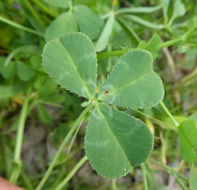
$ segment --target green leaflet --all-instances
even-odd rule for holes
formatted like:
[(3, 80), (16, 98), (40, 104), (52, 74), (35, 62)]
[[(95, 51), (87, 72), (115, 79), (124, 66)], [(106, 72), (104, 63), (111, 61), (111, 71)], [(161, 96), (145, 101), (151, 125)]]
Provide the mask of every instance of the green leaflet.
[(96, 14), (90, 9), (86, 6), (82, 5), (79, 5), (74, 8), (74, 15), (80, 30), (82, 32), (89, 36), (92, 39), (97, 39), (103, 28), (104, 24), (103, 20), (101, 19), (99, 15)]
[(193, 113), (189, 118), (191, 120), (193, 120), (197, 122), (197, 112)]
[(184, 160), (190, 163), (193, 163), (196, 159), (195, 147), (196, 149), (197, 147), (197, 126), (196, 121), (188, 119), (188, 120), (183, 121), (179, 126), (178, 130), (180, 138), (180, 152), (183, 159)]
[(168, 12), (170, 1), (171, 0), (162, 0), (162, 9), (164, 17), (165, 23), (169, 22), (168, 21)]
[(179, 133), (180, 139), (180, 154), (183, 160), (187, 162), (191, 163), (195, 162), (196, 158), (196, 153), (195, 151), (191, 146), (188, 141), (185, 137), (184, 135), (180, 134)]
[(153, 67), (152, 62), (153, 62), (151, 54), (147, 51), (139, 50), (136, 50), (129, 52), (122, 56), (119, 60), (114, 67), (112, 71), (100, 90), (99, 99), (105, 102), (119, 106), (131, 108), (146, 108), (151, 107), (159, 103), (162, 99), (164, 95), (164, 91), (162, 82), (158, 75), (153, 71)]
[(109, 41), (110, 36), (113, 28), (114, 20), (114, 15), (112, 12), (111, 14), (105, 25), (105, 26), (96, 44), (96, 51), (98, 52), (102, 51), (106, 48)]
[(10, 78), (13, 74), (14, 70), (14, 62), (10, 62), (10, 64), (6, 66), (4, 63), (5, 62), (5, 58), (4, 57), (0, 57), (0, 74), (6, 79)]
[(172, 16), (169, 22), (169, 25), (171, 25), (176, 18), (184, 16), (185, 12), (186, 12), (184, 3), (180, 0), (176, 0), (174, 4), (174, 7)]
[(144, 49), (149, 51), (152, 55), (154, 59), (156, 58), (158, 53), (160, 49), (161, 42), (161, 38), (156, 32), (148, 42), (142, 41), (141, 40), (138, 46), (139, 49)]
[(18, 84), (12, 85), (10, 86), (0, 85), (0, 99), (9, 98), (25, 91), (26, 89), (27, 91), (27, 84), (25, 83), (20, 83)]
[(53, 79), (59, 84), (63, 87), (81, 96), (88, 98), (94, 98), (95, 94), (96, 86), (96, 54), (95, 49), (92, 43), (88, 37), (84, 34), (80, 33), (70, 33), (63, 37), (50, 41), (45, 45), (43, 53), (43, 65), (46, 70)]
[(24, 63), (20, 61), (17, 61), (16, 68), (18, 77), (22, 80), (24, 81), (28, 81), (29, 80), (35, 76), (35, 71), (33, 70), (28, 66)]
[(41, 121), (46, 124), (50, 123), (52, 120), (52, 118), (50, 114), (47, 110), (48, 109), (44, 109), (46, 108), (41, 104), (38, 104), (37, 106), (38, 110), (38, 114)]
[(187, 121), (183, 121), (179, 126), (179, 132), (186, 137), (188, 141), (193, 148), (197, 148), (197, 126), (196, 121), (192, 120), (185, 120)]
[(64, 8), (68, 7), (71, 3), (71, 0), (44, 0), (44, 2), (49, 3), (47, 4), (52, 5), (58, 7)]
[(183, 16), (185, 13), (186, 12), (184, 3), (180, 0), (176, 0), (174, 4), (174, 8), (172, 18), (175, 19), (175, 18)]
[(117, 178), (121, 177), (125, 175), (130, 171), (132, 167), (136, 166), (146, 160), (152, 149), (153, 141), (152, 136), (149, 130), (145, 124), (139, 120), (124, 113), (115, 109), (108, 105), (103, 103), (98, 103), (94, 109), (90, 118), (86, 133), (85, 143), (85, 147), (86, 153), (91, 164), (98, 174), (108, 178)]
[(62, 14), (53, 21), (46, 30), (45, 35), (46, 42), (47, 41), (54, 39), (59, 38), (70, 32), (77, 32), (78, 30), (78, 28), (72, 12), (67, 12)]

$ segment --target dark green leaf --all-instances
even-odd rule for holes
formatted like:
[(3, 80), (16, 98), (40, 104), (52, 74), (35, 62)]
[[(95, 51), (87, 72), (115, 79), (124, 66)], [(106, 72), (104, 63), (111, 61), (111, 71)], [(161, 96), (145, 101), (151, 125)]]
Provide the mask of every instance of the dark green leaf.
[(180, 134), (179, 133), (180, 137), (180, 153), (183, 160), (187, 162), (192, 163), (196, 160), (196, 153), (194, 149), (193, 149), (191, 145), (185, 137), (184, 135)]
[(139, 49), (143, 49), (147, 50), (152, 53), (154, 59), (156, 58), (158, 53), (160, 49), (161, 42), (161, 38), (156, 32), (149, 41), (148, 43), (144, 41), (140, 41), (139, 45), (138, 46)]
[(183, 135), (187, 140), (188, 142), (193, 148), (197, 148), (197, 125), (196, 121), (192, 120), (185, 120), (187, 121), (183, 121), (179, 126), (179, 133)]
[(74, 8), (74, 15), (80, 30), (82, 32), (89, 36), (92, 39), (97, 39), (101, 32), (104, 26), (104, 22), (103, 21), (100, 17), (100, 16), (96, 14), (90, 9), (86, 6), (82, 5), (78, 5), (78, 6)]
[(33, 70), (28, 66), (24, 63), (19, 61), (18, 61), (16, 65), (17, 73), (18, 76), (21, 80), (26, 81), (30, 80), (35, 74), (35, 71)]
[(11, 62), (7, 65), (4, 64), (5, 60), (3, 57), (0, 57), (0, 72), (2, 76), (6, 79), (7, 79), (13, 74), (14, 68), (14, 62)]
[(65, 13), (64, 13), (58, 17), (50, 24), (45, 33), (45, 37), (46, 41), (48, 41), (54, 39), (59, 38), (70, 32), (77, 32), (78, 30), (77, 25), (72, 12), (67, 12)]
[(19, 83), (21, 84), (11, 85), (13, 86), (8, 86), (0, 85), (0, 99), (9, 98), (23, 92), (27, 89), (27, 84), (23, 83)]
[(52, 120), (51, 116), (47, 110), (41, 105), (43, 104), (38, 104), (38, 113), (39, 117), (43, 123), (47, 123), (46, 124), (51, 122)]
[(92, 113), (87, 129), (85, 141), (85, 145), (86, 153), (91, 164), (98, 174), (108, 178), (118, 178), (123, 176), (127, 174), (131, 169), (131, 168), (140, 164), (146, 160), (152, 149), (153, 142), (152, 136), (147, 126), (139, 120), (115, 109), (104, 103), (97, 104)]
[(114, 105), (131, 108), (146, 108), (154, 106), (162, 100), (164, 95), (164, 91), (162, 82), (158, 75), (153, 71), (153, 62), (151, 54), (147, 51), (137, 50), (129, 52), (122, 56), (118, 61), (107, 79), (104, 83), (100, 91), (99, 98), (101, 100)]
[(92, 98), (95, 96), (96, 84), (96, 52), (94, 47), (92, 43), (88, 37), (84, 34), (80, 33), (70, 33), (61, 38), (50, 41), (46, 44), (43, 53), (43, 64), (46, 70), (53, 79), (59, 84), (63, 87), (81, 96), (88, 98)]

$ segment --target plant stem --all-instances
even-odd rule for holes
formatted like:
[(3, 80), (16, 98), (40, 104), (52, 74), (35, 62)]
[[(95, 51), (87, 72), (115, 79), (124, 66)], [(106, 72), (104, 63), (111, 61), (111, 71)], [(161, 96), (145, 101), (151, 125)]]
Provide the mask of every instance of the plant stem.
[(116, 181), (116, 179), (112, 179), (112, 190), (117, 190)]
[(143, 176), (144, 190), (148, 190), (148, 182), (147, 181), (146, 170), (144, 162), (142, 165), (141, 163), (142, 172)]
[(123, 55), (123, 54), (128, 52), (129, 51), (133, 49), (121, 49), (123, 50), (119, 50), (104, 52), (98, 53), (97, 56), (98, 59), (102, 59), (114, 56), (119, 56)]
[(43, 22), (40, 18), (40, 17), (36, 11), (35, 11), (33, 7), (29, 1), (30, 0), (23, 0), (26, 5), (32, 14), (40, 25), (43, 26)]
[(55, 190), (61, 190), (68, 182), (75, 174), (79, 169), (87, 160), (88, 159), (87, 156), (84, 156), (76, 165), (70, 172), (63, 181), (59, 184)]
[(173, 45), (182, 40), (182, 38), (180, 37), (178, 38), (164, 42), (160, 44), (160, 48), (168, 47)]
[(163, 109), (166, 113), (171, 119), (177, 128), (179, 125), (179, 124), (173, 116), (166, 106), (162, 100), (160, 103), (160, 105), (161, 105)]
[[(134, 50), (137, 48), (133, 48), (131, 49), (127, 49), (117, 50), (106, 52), (101, 52), (97, 54), (97, 58), (99, 59), (102, 59), (107, 58), (113, 56), (120, 56), (128, 52), (129, 51)], [(171, 40), (161, 43), (160, 48), (168, 47), (173, 45), (178, 42), (182, 40), (182, 37), (178, 37), (180, 38), (177, 38), (173, 40)]]
[(0, 17), (0, 21), (1, 21), (7, 24), (17, 28), (20, 29), (21, 29), (28, 32), (38, 35), (44, 37), (44, 34), (40, 32), (34, 30), (24, 26), (14, 22), (8, 19), (1, 16)]
[(34, 189), (30, 180), (24, 171), (21, 172), (21, 177), (24, 183), (24, 184), (28, 190), (33, 190)]
[(175, 175), (183, 180), (187, 183), (189, 184), (189, 179), (182, 175), (178, 172), (172, 168), (166, 165), (164, 165), (160, 163), (153, 160), (149, 160), (150, 162), (162, 168), (172, 175), (174, 176)]
[(44, 11), (49, 15), (55, 18), (56, 16), (57, 18), (58, 14), (52, 11), (40, 1), (38, 0), (31, 0)]
[(175, 173), (174, 175), (175, 179), (177, 183), (178, 183), (182, 190), (187, 190), (187, 189), (181, 181)]
[(10, 178), (10, 182), (15, 184), (16, 183), (19, 176), (21, 172), (22, 163), (21, 158), (22, 145), (24, 132), (25, 123), (27, 115), (29, 100), (30, 100), (31, 88), (32, 87), (30, 87), (27, 92), (27, 94), (25, 98), (21, 112), (19, 119), (18, 127), (17, 131), (16, 142), (14, 154), (14, 159), (13, 161), (14, 165)]
[(86, 114), (92, 109), (93, 105), (91, 103), (90, 105), (86, 107), (77, 119), (73, 126), (65, 137), (58, 149), (54, 157), (49, 166), (49, 167), (44, 176), (38, 185), (36, 189), (36, 190), (40, 190), (43, 186), (47, 180), (56, 164), (59, 157), (61, 153), (65, 147), (65, 146), (77, 128), (79, 124), (80, 126), (81, 124), (85, 118)]
[(76, 130), (69, 145), (68, 148), (67, 154), (69, 154), (74, 143), (80, 128), (80, 125), (79, 125)]

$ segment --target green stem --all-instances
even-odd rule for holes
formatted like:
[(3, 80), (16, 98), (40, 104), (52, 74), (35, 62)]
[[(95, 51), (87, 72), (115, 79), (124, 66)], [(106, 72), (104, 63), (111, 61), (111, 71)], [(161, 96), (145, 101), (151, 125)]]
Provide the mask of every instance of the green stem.
[[(116, 50), (105, 52), (101, 52), (97, 54), (97, 58), (100, 59), (102, 59), (115, 56), (120, 56), (128, 52), (129, 51), (137, 49), (135, 48), (131, 48), (133, 49), (128, 49)], [(178, 42), (183, 40), (182, 36), (173, 40), (171, 40), (161, 43), (160, 48), (168, 47), (173, 45), (177, 43)]]
[(33, 34), (37, 34), (36, 35), (44, 37), (44, 34), (42, 33), (29, 28), (14, 22), (8, 19), (1, 16), (0, 17), (0, 21), (1, 21), (9, 25), (25, 31), (29, 32)]
[(116, 179), (112, 179), (112, 190), (117, 190), (116, 181)]
[(13, 161), (14, 165), (13, 170), (10, 177), (10, 182), (14, 183), (14, 184), (16, 183), (19, 176), (20, 176), (22, 165), (21, 156), (22, 146), (24, 131), (25, 123), (27, 115), (29, 100), (30, 100), (31, 88), (29, 88), (27, 92), (27, 94), (24, 101), (20, 116), (18, 126), (16, 140), (15, 150), (14, 155), (14, 159)]
[(36, 0), (31, 0), (44, 11), (49, 15), (55, 18), (56, 16), (57, 18), (58, 14), (52, 11), (41, 2), (42, 1)]
[(153, 160), (150, 160), (150, 162), (158, 166), (159, 166), (165, 170), (170, 174), (174, 176), (175, 176), (175, 175), (183, 180), (187, 183), (189, 184), (189, 179), (182, 175), (174, 169), (166, 165), (164, 165), (160, 163)]
[(88, 159), (87, 156), (84, 156), (76, 165), (70, 172), (63, 181), (59, 184), (55, 190), (61, 190), (69, 181), (75, 174), (79, 169), (87, 160)]
[(21, 177), (24, 183), (24, 184), (28, 190), (33, 190), (34, 189), (32, 184), (30, 180), (24, 171), (21, 172)]
[(187, 190), (187, 189), (182, 182), (175, 173), (174, 175), (175, 179), (177, 183), (178, 183), (182, 190)]
[(177, 128), (179, 125), (179, 124), (173, 116), (166, 106), (162, 100), (160, 103), (160, 105), (161, 105), (163, 109), (166, 113), (171, 119)]
[(76, 130), (69, 145), (68, 148), (67, 154), (69, 154), (74, 143), (80, 128), (80, 125), (79, 125)]
[(24, 2), (32, 14), (41, 26), (43, 26), (43, 23), (41, 19), (40, 18), (40, 17), (34, 9), (29, 1), (30, 0), (24, 0)]
[(141, 40), (140, 38), (131, 26), (126, 23), (124, 19), (119, 18), (118, 20), (120, 24), (121, 24), (124, 29), (125, 27), (126, 32), (127, 30), (129, 34), (135, 39), (138, 44)]
[(182, 37), (180, 37), (178, 38), (164, 42), (160, 44), (160, 48), (168, 47), (173, 45), (182, 40)]
[(142, 165), (141, 163), (142, 172), (143, 176), (144, 190), (148, 190), (148, 182), (147, 181), (146, 170), (144, 162)]
[(83, 121), (84, 120), (86, 115), (92, 108), (93, 107), (91, 103), (89, 106), (87, 106), (78, 118), (75, 123), (74, 126), (73, 126), (65, 137), (57, 151), (54, 157), (49, 166), (49, 167), (44, 176), (38, 185), (36, 189), (36, 190), (40, 190), (43, 186), (47, 180), (56, 164), (59, 157), (61, 153), (65, 147), (65, 146), (77, 128)]
[(133, 49), (122, 49), (124, 50), (119, 50), (104, 52), (98, 53), (97, 56), (98, 59), (102, 59), (115, 56), (120, 56), (126, 53), (131, 50)]

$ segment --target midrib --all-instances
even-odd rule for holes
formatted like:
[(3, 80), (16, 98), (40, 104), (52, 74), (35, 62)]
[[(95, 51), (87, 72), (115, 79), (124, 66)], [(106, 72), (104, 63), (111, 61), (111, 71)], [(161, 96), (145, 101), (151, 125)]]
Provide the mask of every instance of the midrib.
[(132, 86), (138, 82), (139, 81), (144, 79), (152, 72), (154, 71), (151, 71), (147, 73), (148, 74), (143, 75), (137, 79), (132, 81), (125, 85), (119, 88), (117, 88), (113, 90), (112, 91), (111, 93), (110, 91), (110, 95), (111, 95), (117, 92), (118, 91), (119, 91), (130, 86)]
[(60, 42), (62, 41), (58, 39), (61, 45), (65, 51), (66, 55), (67, 54), (69, 59), (72, 64), (73, 67), (77, 73), (80, 79), (82, 84), (83, 84), (83, 86), (85, 89), (90, 98), (92, 98), (92, 96), (87, 86), (86, 87), (86, 83), (81, 76), (80, 73), (77, 68), (75, 64), (74, 63), (73, 59), (72, 58), (65, 48), (62, 42)]
[(107, 124), (109, 131), (111, 134), (113, 138), (116, 143), (120, 148), (121, 151), (128, 162), (131, 166), (132, 166), (132, 165), (128, 158), (127, 157), (126, 153), (124, 152), (122, 147), (118, 140), (116, 138), (112, 130), (111, 129), (109, 124), (108, 121), (107, 121), (102, 113), (99, 108), (99, 104), (97, 107), (97, 109), (98, 111), (101, 116), (104, 120), (105, 123)]

